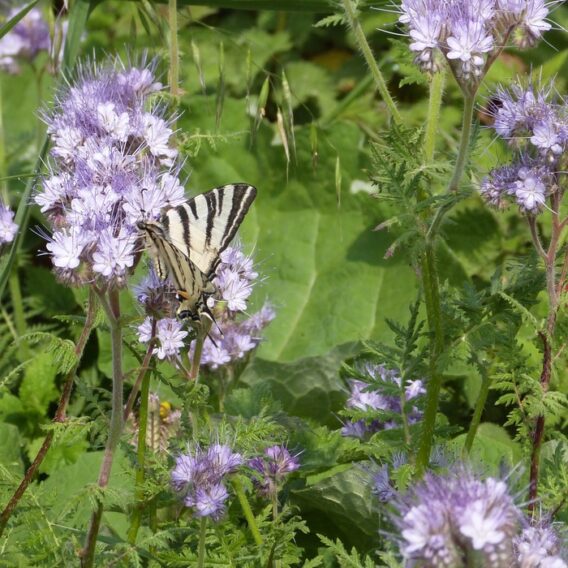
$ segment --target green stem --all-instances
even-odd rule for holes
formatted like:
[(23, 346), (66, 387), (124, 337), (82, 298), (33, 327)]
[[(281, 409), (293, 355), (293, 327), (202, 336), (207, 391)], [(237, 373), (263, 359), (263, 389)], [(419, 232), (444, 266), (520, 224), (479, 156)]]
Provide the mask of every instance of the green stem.
[(452, 177), (447, 188), (448, 193), (457, 191), (466, 166), (469, 152), (471, 132), (472, 126), (475, 103), (475, 93), (464, 94), (464, 104), (461, 136), (459, 149)]
[[(122, 432), (123, 422), (123, 384), (122, 361), (122, 325), (120, 319), (119, 291), (115, 288), (108, 291), (108, 301), (104, 293), (99, 293), (99, 298), (108, 320), (110, 328), (111, 338), (112, 366), (112, 404), (109, 434), (99, 475), (98, 484), (100, 488), (106, 487), (110, 477), (115, 452)], [(103, 505), (101, 501), (92, 516), (82, 556), (82, 568), (91, 568), (93, 564), (97, 539), (103, 511)]]
[(203, 517), (201, 520), (199, 537), (198, 554), (198, 561), (197, 568), (203, 568), (204, 566), (206, 547), (205, 549), (206, 541), (206, 537), (207, 517)]
[(207, 318), (201, 319), (201, 325), (195, 341), (196, 341), (194, 355), (191, 364), (190, 374), (189, 378), (197, 383), (199, 378), (199, 373), (200, 365), (204, 342), (207, 337), (210, 330), (212, 322)]
[[(136, 542), (136, 538), (141, 524), (142, 513), (143, 509), (145, 470), (146, 439), (148, 419), (148, 412), (150, 373), (145, 372), (141, 383), (140, 406), (138, 424), (137, 457), (135, 484), (135, 507), (132, 515), (130, 527), (128, 533), (128, 540), (133, 546)], [(150, 345), (153, 345), (153, 339), (155, 334), (156, 320), (152, 319), (152, 337)]]
[(179, 93), (179, 55), (178, 40), (177, 36), (178, 32), (177, 7), (177, 0), (168, 0), (169, 32), (170, 67), (169, 72), (170, 91), (173, 97), (177, 97)]
[(480, 391), (478, 395), (472, 418), (463, 448), (464, 454), (469, 454), (471, 451), (475, 437), (476, 436), (488, 396), (490, 384), (490, 378), (487, 370), (483, 368), (481, 371), (482, 375), (482, 379)]
[(259, 530), (253, 513), (241, 482), (238, 476), (234, 475), (232, 479), (232, 484), (250, 529), (257, 546), (261, 546), (263, 544), (263, 540)]
[(428, 466), (434, 437), (435, 425), (443, 376), (438, 367), (438, 360), (444, 348), (444, 338), (442, 324), (439, 285), (439, 279), (436, 266), (435, 255), (432, 242), (427, 242), (422, 258), (421, 265), (425, 303), (430, 334), (430, 351), (429, 364), (430, 376), (427, 387), (425, 412), (422, 423), (422, 431), (416, 464), (416, 474), (420, 477)]
[(378, 66), (360, 23), (353, 5), (352, 0), (342, 0), (345, 14), (349, 24), (355, 34), (356, 42), (364, 57), (374, 79), (378, 90), (390, 113), (395, 123), (400, 124), (402, 120), (395, 102), (390, 94), (385, 80)]
[(445, 83), (446, 70), (442, 70), (433, 74), (430, 84), (430, 92), (425, 134), (424, 143), (424, 151), (426, 162), (429, 163), (433, 161), (437, 135), (440, 118), (440, 112)]

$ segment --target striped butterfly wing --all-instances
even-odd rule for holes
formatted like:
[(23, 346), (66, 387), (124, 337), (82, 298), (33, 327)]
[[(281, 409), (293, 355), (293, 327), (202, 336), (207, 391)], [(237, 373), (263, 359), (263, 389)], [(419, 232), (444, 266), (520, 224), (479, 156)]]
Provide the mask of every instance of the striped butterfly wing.
[(219, 255), (231, 242), (256, 196), (256, 188), (247, 184), (229, 184), (211, 190), (192, 199), (187, 203), (166, 211), (162, 217), (161, 222), (167, 241), (195, 266), (206, 280), (212, 276), (220, 260)]
[(152, 222), (142, 223), (141, 228), (145, 231), (146, 241), (148, 245), (148, 251), (153, 261), (156, 273), (160, 279), (164, 280), (169, 277), (176, 290), (192, 298), (198, 298), (204, 291), (208, 291), (208, 281), (204, 274), (197, 268), (191, 260), (169, 242), (161, 224)]

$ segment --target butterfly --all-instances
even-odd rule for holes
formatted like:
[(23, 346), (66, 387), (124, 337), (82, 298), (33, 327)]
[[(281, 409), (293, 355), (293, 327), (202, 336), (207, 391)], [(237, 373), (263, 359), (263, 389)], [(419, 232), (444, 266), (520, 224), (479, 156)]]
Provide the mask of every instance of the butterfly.
[(158, 221), (138, 221), (138, 228), (143, 232), (149, 254), (153, 260), (156, 273), (162, 281), (169, 277), (176, 290), (176, 296), (179, 303), (176, 313), (178, 318), (199, 325), (204, 316), (214, 321), (213, 317), (207, 305), (207, 298), (216, 292), (216, 288), (212, 281), (220, 261), (220, 255), (231, 242), (256, 196), (256, 187), (242, 183), (221, 186), (192, 198), (186, 203), (166, 210)]

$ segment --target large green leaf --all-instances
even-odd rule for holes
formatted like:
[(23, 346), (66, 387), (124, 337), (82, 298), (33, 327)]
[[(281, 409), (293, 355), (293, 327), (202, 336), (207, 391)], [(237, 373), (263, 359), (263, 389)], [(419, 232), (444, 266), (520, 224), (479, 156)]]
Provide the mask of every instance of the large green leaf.
[[(202, 191), (213, 186), (238, 181), (246, 181), (257, 186), (259, 191), (255, 206), (245, 222), (240, 235), (246, 243), (255, 242), (255, 256), (261, 272), (267, 279), (258, 296), (268, 297), (276, 307), (278, 316), (270, 326), (259, 354), (267, 360), (288, 360), (326, 353), (336, 345), (368, 338), (385, 339), (390, 336), (384, 318), (405, 319), (408, 302), (415, 296), (415, 277), (401, 257), (385, 260), (384, 255), (393, 237), (386, 232), (373, 232), (372, 228), (384, 219), (380, 202), (363, 193), (350, 192), (354, 180), (366, 179), (367, 158), (361, 150), (361, 132), (355, 125), (337, 123), (318, 134), (319, 153), (316, 168), (312, 167), (312, 149), (308, 127), (296, 128), (297, 163), (287, 166), (283, 147), (279, 144), (273, 125), (262, 125), (253, 144), (248, 136), (249, 124), (244, 101), (225, 100), (221, 134), (215, 134), (215, 100), (210, 97), (191, 97), (191, 110), (178, 123), (191, 141), (192, 132), (211, 133), (213, 144), (202, 144), (193, 163), (190, 191)], [(341, 194), (337, 194), (335, 171), (338, 159), (341, 173)]]
[(21, 455), (21, 441), (19, 431), (15, 425), (4, 423), (0, 423), (0, 461), (1, 467), (6, 469), (15, 475), (23, 474), (24, 468)]
[(307, 357), (291, 362), (276, 362), (255, 358), (241, 377), (242, 381), (252, 386), (259, 383), (268, 385), (274, 399), (281, 403), (289, 415), (312, 419), (335, 427), (339, 425), (335, 412), (343, 407), (347, 396), (345, 386), (339, 375), (339, 370), (342, 362), (356, 351), (356, 343), (340, 346), (324, 356)]
[(362, 468), (352, 467), (352, 468), (322, 480), (316, 484), (300, 490), (292, 490), (290, 495), (292, 503), (301, 507), (303, 518), (308, 522), (311, 531), (333, 538), (339, 537), (350, 546), (356, 546), (363, 550), (376, 547), (379, 537), (378, 499), (372, 495), (369, 476)]

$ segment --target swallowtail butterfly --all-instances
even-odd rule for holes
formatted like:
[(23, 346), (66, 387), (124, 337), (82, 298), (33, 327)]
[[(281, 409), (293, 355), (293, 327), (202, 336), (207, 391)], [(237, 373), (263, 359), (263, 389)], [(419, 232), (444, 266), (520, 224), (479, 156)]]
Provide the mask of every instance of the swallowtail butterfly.
[(207, 306), (207, 297), (215, 293), (216, 289), (212, 281), (222, 253), (233, 239), (250, 206), (256, 197), (256, 187), (240, 183), (218, 187), (195, 197), (182, 205), (168, 209), (162, 215), (159, 221), (139, 221), (138, 228), (143, 232), (148, 251), (153, 260), (157, 275), (164, 280), (169, 277), (176, 289), (179, 303), (177, 314), (178, 318), (198, 323), (204, 315), (212, 320), (213, 318)]

